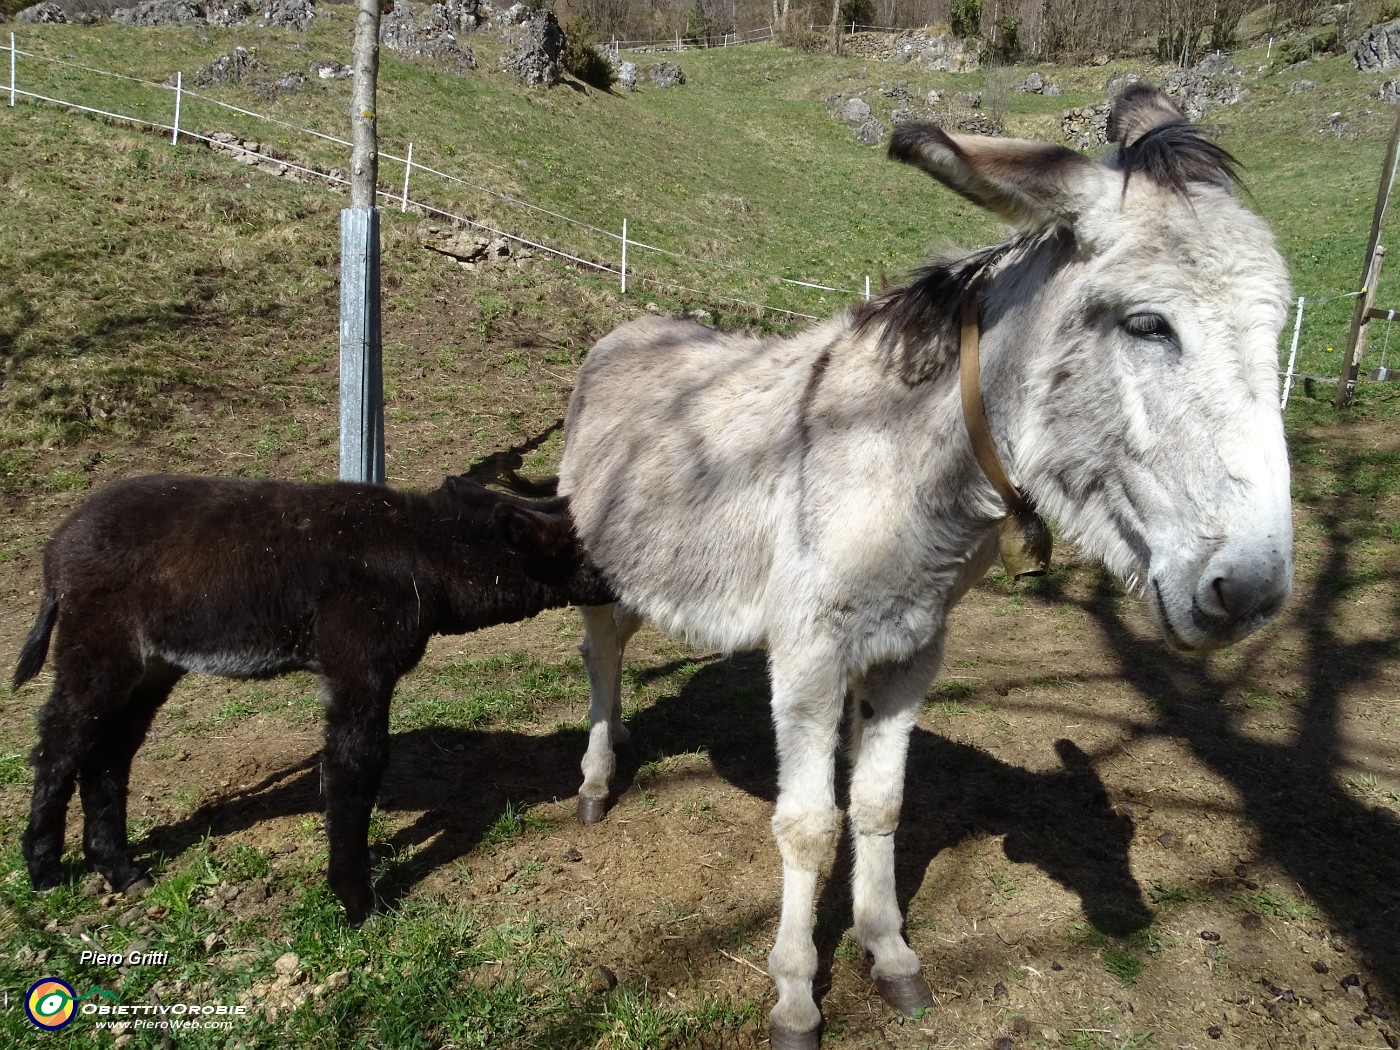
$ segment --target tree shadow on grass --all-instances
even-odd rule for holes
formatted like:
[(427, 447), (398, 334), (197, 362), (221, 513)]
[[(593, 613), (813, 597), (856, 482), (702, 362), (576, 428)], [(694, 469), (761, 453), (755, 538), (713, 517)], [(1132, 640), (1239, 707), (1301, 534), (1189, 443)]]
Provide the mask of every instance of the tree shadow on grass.
[[(1322, 551), (1296, 584), (1289, 612), (1304, 638), (1300, 673), (1307, 686), (1295, 731), (1286, 739), (1265, 742), (1245, 736), (1236, 711), (1218, 701), (1232, 688), (1263, 678), (1274, 657), (1271, 633), (1242, 644), (1246, 659), (1238, 670), (1225, 674), (1211, 667), (1209, 660), (1191, 661), (1167, 653), (1159, 638), (1142, 636), (1124, 620), (1120, 590), (1104, 575), (1089, 598), (1078, 603), (1102, 632), (1118, 659), (1117, 673), (1149, 700), (1158, 715), (1148, 733), (1183, 741), (1212, 772), (1235, 789), (1243, 815), (1258, 832), (1258, 852), (1280, 866), (1322, 909), (1334, 930), (1351, 942), (1392, 999), (1400, 994), (1400, 834), (1400, 821), (1388, 809), (1365, 806), (1343, 782), (1347, 746), (1340, 737), (1343, 703), (1379, 680), (1386, 663), (1400, 658), (1400, 641), (1393, 637), (1350, 638), (1340, 629), (1342, 604), (1353, 600), (1359, 587), (1377, 581), (1374, 571), (1362, 571), (1357, 544), (1374, 516), (1374, 466), (1363, 451), (1337, 452), (1332, 481), (1317, 497), (1317, 519), (1323, 531)], [(1386, 616), (1400, 623), (1400, 600), (1392, 588)], [(1300, 486), (1316, 484), (1317, 469), (1304, 467)], [(1398, 576), (1392, 563), (1383, 574), (1393, 584)]]

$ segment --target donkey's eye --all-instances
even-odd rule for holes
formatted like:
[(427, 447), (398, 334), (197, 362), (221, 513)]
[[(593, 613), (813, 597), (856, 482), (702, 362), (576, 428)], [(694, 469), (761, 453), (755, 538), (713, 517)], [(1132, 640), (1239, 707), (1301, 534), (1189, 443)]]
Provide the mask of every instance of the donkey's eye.
[(1125, 330), (1135, 338), (1175, 341), (1175, 334), (1171, 326), (1164, 317), (1155, 313), (1143, 312), (1127, 316), (1122, 323)]

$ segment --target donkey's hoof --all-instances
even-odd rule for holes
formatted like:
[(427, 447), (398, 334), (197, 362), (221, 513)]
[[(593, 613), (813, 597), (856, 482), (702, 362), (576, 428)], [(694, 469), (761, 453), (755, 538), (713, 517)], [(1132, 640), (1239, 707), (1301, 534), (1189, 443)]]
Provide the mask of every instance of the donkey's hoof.
[(891, 977), (879, 977), (875, 979), (876, 988), (885, 1002), (901, 1014), (911, 1015), (920, 1009), (933, 1007), (935, 1003), (931, 990), (920, 971), (911, 975)]
[(152, 878), (146, 874), (142, 874), (127, 884), (120, 892), (130, 898), (139, 899), (154, 888), (155, 884)]
[(586, 826), (596, 824), (603, 820), (606, 814), (607, 798), (579, 795), (578, 800), (577, 816), (580, 823)]
[(802, 1032), (792, 1030), (776, 1025), (770, 1025), (770, 1044), (773, 1050), (819, 1050), (821, 1030), (820, 1025), (808, 1031)]

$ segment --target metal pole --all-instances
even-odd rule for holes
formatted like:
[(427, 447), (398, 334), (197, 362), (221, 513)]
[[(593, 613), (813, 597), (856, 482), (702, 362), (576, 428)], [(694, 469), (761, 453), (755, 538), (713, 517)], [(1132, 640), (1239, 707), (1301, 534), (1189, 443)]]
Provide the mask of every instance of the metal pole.
[(871, 284), (869, 275), (866, 275), (865, 280), (865, 300), (869, 301), (871, 297), (870, 283)]
[(379, 0), (358, 0), (354, 46), (354, 82), (351, 111), (353, 138), (351, 165), (351, 207), (341, 213), (340, 424), (340, 479), (381, 484), (385, 476), (383, 417), (382, 347), (380, 316), (379, 219), (376, 207), (378, 159), (376, 126), (379, 13)]
[(12, 31), (10, 34), (10, 106), (13, 108), (16, 104), (16, 39), (15, 35)]
[(348, 208), (341, 212), (342, 263), (340, 343), (340, 480), (381, 484), (385, 476), (381, 326), (380, 321), (379, 212), (371, 208)]
[(173, 146), (178, 144), (179, 127), (180, 123), (182, 94), (182, 73), (177, 70), (177, 81), (175, 91), (175, 110), (171, 141)]
[(412, 160), (413, 144), (410, 142), (407, 149), (401, 205), (401, 212), (406, 212), (408, 200), (409, 186), (409, 182), (412, 165)]
[(1282, 394), (1281, 405), (1281, 410), (1286, 408), (1290, 394), (1292, 383), (1294, 367), (1298, 348), (1305, 301), (1305, 297), (1301, 296), (1297, 300), (1295, 325)]
[(628, 242), (627, 233), (627, 220), (624, 217), (622, 231), (622, 250), (621, 273), (621, 293), (625, 295), (627, 284), (627, 246)]

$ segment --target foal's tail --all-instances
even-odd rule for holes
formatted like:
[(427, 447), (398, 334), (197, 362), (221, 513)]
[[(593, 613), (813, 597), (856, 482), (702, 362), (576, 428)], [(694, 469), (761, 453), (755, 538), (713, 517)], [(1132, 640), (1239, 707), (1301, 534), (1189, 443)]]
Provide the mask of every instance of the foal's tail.
[(35, 623), (23, 647), (14, 671), (13, 688), (17, 690), (39, 673), (47, 657), (51, 635), (58, 615), (58, 602), (56, 594), (46, 588)]

